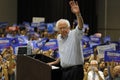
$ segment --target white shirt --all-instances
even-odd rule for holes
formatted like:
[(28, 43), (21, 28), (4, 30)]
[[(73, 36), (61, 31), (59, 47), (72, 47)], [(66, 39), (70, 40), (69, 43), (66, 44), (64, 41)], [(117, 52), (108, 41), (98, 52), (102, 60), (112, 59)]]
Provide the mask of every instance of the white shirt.
[[(88, 80), (93, 80), (93, 71), (89, 71), (91, 72), (88, 72)], [(104, 75), (102, 71), (98, 71), (98, 72), (102, 78), (104, 80), (105, 80), (104, 77)], [(99, 77), (97, 73), (95, 73), (94, 77), (95, 75), (95, 80), (99, 80)]]
[(65, 68), (66, 67), (68, 67), (76, 65), (82, 65), (84, 63), (84, 59), (82, 50), (82, 46), (81, 41), (83, 33), (81, 29), (80, 31), (77, 26), (74, 30), (72, 30), (68, 33), (68, 37), (64, 39), (60, 37), (62, 36), (59, 34), (57, 38), (59, 47), (59, 51), (60, 55), (61, 66)]

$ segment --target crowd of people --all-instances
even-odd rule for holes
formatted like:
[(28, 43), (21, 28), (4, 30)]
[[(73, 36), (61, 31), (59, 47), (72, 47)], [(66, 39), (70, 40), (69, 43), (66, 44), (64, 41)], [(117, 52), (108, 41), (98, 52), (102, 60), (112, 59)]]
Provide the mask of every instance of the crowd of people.
[(119, 80), (120, 79), (119, 74), (120, 76), (119, 70), (120, 72), (120, 66), (119, 62), (105, 62), (104, 60), (100, 60), (100, 62), (99, 62), (95, 59), (91, 60), (89, 63), (89, 61), (85, 61), (84, 66), (84, 79), (82, 80)]
[[(85, 32), (82, 31), (84, 22), (81, 15), (78, 3), (74, 0), (69, 2), (71, 9), (72, 13), (75, 14), (75, 15), (77, 19), (77, 26), (73, 29), (70, 28), (70, 24), (68, 20), (66, 19), (61, 19), (56, 22), (56, 31), (52, 32), (52, 33), (47, 30), (47, 28), (43, 30), (41, 30), (36, 27), (33, 28), (35, 29), (30, 29), (29, 24), (29, 26), (24, 24), (21, 26), (15, 26), (0, 28), (0, 39), (7, 38), (15, 38), (20, 36), (24, 36), (28, 40), (26, 43), (26, 44), (19, 43), (19, 47), (21, 45), (27, 45), (27, 44), (30, 40), (31, 42), (34, 41), (35, 43), (47, 38), (47, 39), (44, 43), (50, 42), (48, 41), (52, 39), (57, 39), (58, 46), (57, 47), (57, 48), (52, 49), (50, 48), (44, 51), (42, 48), (32, 46), (32, 54), (41, 54), (41, 53), (47, 56), (55, 59), (56, 61), (48, 63), (48, 65), (55, 65), (60, 63), (61, 68), (63, 72), (62, 79), (63, 80), (120, 80), (120, 66), (119, 62), (115, 62), (113, 61), (109, 62), (105, 62), (104, 58), (100, 58), (98, 54), (97, 47), (98, 46), (92, 46), (93, 50), (93, 53), (86, 58), (83, 53), (83, 48), (85, 48), (89, 45), (86, 43), (81, 43), (83, 36), (86, 36), (89, 30), (89, 29), (85, 30)], [(2, 47), (0, 45), (1, 50), (0, 59), (0, 80), (15, 80), (16, 72), (16, 55), (15, 49), (13, 45), (8, 45), (10, 46)], [(60, 56), (54, 56), (56, 51), (57, 52), (59, 52), (56, 54)], [(96, 35), (99, 37), (101, 37), (101, 35)], [(0, 43), (1, 45), (1, 41)]]
[(0, 55), (0, 80), (15, 80), (16, 66), (16, 56), (14, 55), (13, 48), (11, 47), (6, 47), (8, 48), (4, 48)]

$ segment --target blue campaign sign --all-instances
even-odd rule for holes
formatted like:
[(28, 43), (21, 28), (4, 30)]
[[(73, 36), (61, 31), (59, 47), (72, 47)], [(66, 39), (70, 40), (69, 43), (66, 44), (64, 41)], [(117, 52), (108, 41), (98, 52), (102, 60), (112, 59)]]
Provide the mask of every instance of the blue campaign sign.
[(86, 47), (89, 47), (90, 46), (89, 43), (90, 40), (89, 37), (84, 35), (82, 38), (82, 45), (86, 45)]
[(10, 46), (10, 38), (0, 38), (0, 51), (2, 51), (2, 49), (3, 49)]
[(120, 51), (105, 51), (105, 52), (104, 56), (105, 54), (104, 58), (106, 62), (111, 62), (112, 61), (116, 62), (120, 62)]
[(120, 51), (120, 42), (118, 41), (112, 41), (110, 42), (116, 45), (116, 50)]
[(0, 22), (0, 28), (5, 28), (8, 24), (8, 22)]
[(38, 48), (37, 43), (37, 41), (35, 40), (33, 40), (31, 45), (33, 48), (34, 49)]
[(90, 47), (93, 47), (101, 44), (101, 42), (100, 38), (95, 36), (96, 35), (92, 35), (91, 37), (90, 35), (90, 43), (89, 41)]
[(19, 41), (17, 37), (15, 38), (10, 38), (10, 45), (13, 46), (18, 46), (19, 45)]
[(93, 55), (93, 48), (89, 48), (91, 47), (87, 48), (84, 48), (83, 51), (84, 57), (87, 57), (91, 55), (92, 53)]
[(5, 46), (8, 45), (6, 46), (10, 45), (10, 38), (0, 38), (0, 46)]
[(102, 43), (92, 42), (90, 40), (89, 44), (91, 48), (95, 46), (98, 46)]
[(46, 28), (46, 23), (42, 22), (40, 22), (40, 25), (38, 27), (39, 30), (45, 30)]
[(120, 41), (118, 41), (118, 49), (120, 52)]
[(47, 41), (48, 43), (48, 38), (42, 38), (41, 40), (36, 42), (37, 47), (41, 49), (44, 45)]
[(116, 48), (116, 44), (112, 43), (105, 45), (101, 45), (97, 46), (97, 48), (98, 54), (100, 58), (104, 58), (104, 55), (105, 51), (113, 51), (114, 50), (115, 52)]
[(93, 36), (90, 36), (90, 41), (94, 42), (99, 43), (101, 42), (99, 37), (94, 36), (96, 35), (91, 35)]
[(104, 43), (112, 42), (111, 41), (111, 40), (110, 36), (105, 36), (103, 39)]
[(48, 42), (44, 45), (50, 49), (56, 50), (58, 47), (57, 39), (50, 39), (49, 42)]
[(34, 26), (30, 26), (29, 29), (30, 32), (34, 32), (34, 28), (36, 28)]
[(25, 21), (24, 20), (22, 24), (26, 26), (30, 26), (30, 23)]
[(91, 39), (87, 36), (85, 34), (82, 38), (82, 42), (83, 41), (89, 42), (90, 40)]
[(83, 24), (83, 29), (82, 30), (84, 33), (86, 29), (89, 30), (89, 25), (87, 24)]
[(28, 40), (28, 37), (26, 36), (18, 36), (17, 39), (18, 37), (19, 45), (22, 45), (27, 44)]
[(31, 25), (32, 26), (36, 27), (40, 26), (40, 23), (36, 23), (32, 22)]
[(14, 52), (14, 54), (16, 54), (15, 49), (18, 45), (19, 47), (19, 41), (17, 37), (15, 38), (11, 38), (10, 40), (10, 44), (13, 48)]
[(54, 31), (54, 24), (52, 23), (47, 23), (47, 29), (48, 33), (53, 33)]
[(38, 48), (44, 51), (46, 51), (50, 49), (53, 49), (54, 50), (58, 48), (58, 44), (56, 39), (52, 39), (44, 38), (42, 40), (37, 43)]

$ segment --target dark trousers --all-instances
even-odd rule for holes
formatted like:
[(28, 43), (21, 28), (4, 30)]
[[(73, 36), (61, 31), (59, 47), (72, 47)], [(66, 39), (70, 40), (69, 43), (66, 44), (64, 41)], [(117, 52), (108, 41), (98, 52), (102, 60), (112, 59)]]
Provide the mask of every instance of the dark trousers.
[(67, 68), (63, 68), (62, 71), (63, 71), (62, 76), (62, 80), (83, 80), (84, 75), (83, 66), (84, 65), (78, 65), (70, 67)]

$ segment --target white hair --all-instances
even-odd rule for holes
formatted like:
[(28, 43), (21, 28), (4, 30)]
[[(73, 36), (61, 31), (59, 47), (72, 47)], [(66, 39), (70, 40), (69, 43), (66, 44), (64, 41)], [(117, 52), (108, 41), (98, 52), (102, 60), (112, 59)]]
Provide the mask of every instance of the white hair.
[(96, 60), (91, 60), (90, 64), (96, 63), (97, 65), (98, 63), (98, 61)]
[(70, 27), (70, 22), (66, 19), (59, 19), (56, 23), (56, 30), (58, 30), (58, 26), (60, 22), (65, 22), (68, 26), (66, 27)]

